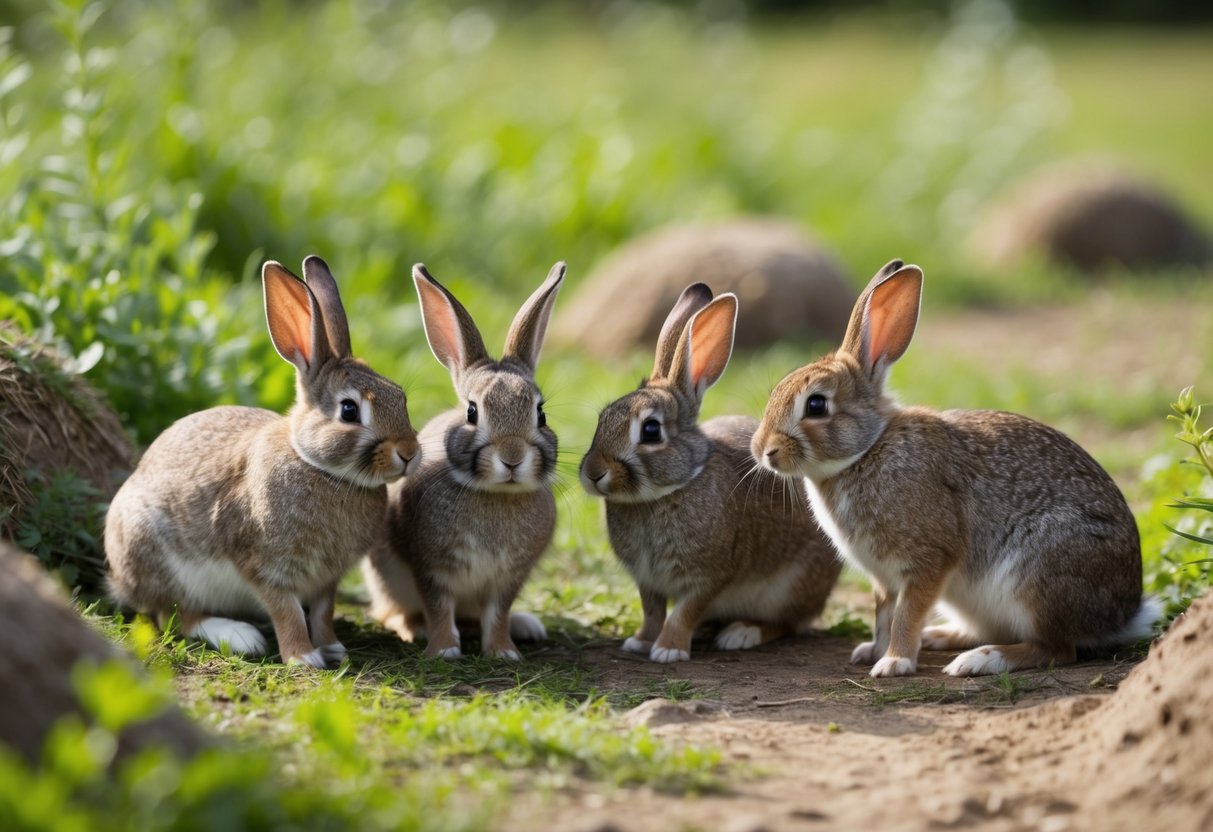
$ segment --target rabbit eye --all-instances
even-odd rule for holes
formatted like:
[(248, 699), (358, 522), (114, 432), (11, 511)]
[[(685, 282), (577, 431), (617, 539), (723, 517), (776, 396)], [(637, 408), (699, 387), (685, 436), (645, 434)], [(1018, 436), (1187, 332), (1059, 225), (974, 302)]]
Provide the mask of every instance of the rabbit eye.
[(360, 412), (357, 403), (351, 399), (345, 399), (341, 401), (340, 410), (340, 418), (343, 422), (356, 424), (360, 422)]
[(826, 397), (821, 394), (813, 394), (808, 397), (805, 409), (805, 418), (819, 418), (828, 415), (828, 403)]
[(662, 441), (662, 428), (661, 424), (658, 420), (650, 418), (644, 421), (641, 427), (640, 440), (642, 444), (654, 444)]
[(539, 402), (537, 405), (537, 423), (539, 428), (544, 428), (547, 424), (546, 415), (543, 409), (543, 403)]
[(478, 409), (475, 402), (469, 402), (467, 410), (467, 422), (472, 425), (476, 425), (478, 421)]

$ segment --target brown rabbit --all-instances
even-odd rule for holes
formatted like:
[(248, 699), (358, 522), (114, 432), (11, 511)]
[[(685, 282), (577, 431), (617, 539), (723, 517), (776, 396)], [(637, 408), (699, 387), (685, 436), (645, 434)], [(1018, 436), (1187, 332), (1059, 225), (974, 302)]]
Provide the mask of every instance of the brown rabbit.
[(479, 620), (484, 654), (515, 660), (521, 658), (513, 639), (545, 639), (543, 623), (529, 613), (509, 613), (513, 602), (552, 538), (557, 517), (552, 491), (558, 442), (544, 415), (542, 394), (533, 379), (547, 326), (566, 268), (559, 262), (514, 318), (506, 339), (504, 357), (498, 362), (489, 356), (477, 327), (463, 305), (419, 264), (413, 269), (427, 338), (436, 357), (450, 372), (461, 406), (431, 419), (420, 433), (427, 459), (417, 474), (392, 489), (388, 523), (389, 545), (373, 551), (362, 566), (371, 599), (371, 614), (407, 641), (424, 634), (428, 637), (426, 655), (452, 659), (462, 656), (457, 618)]
[[(591, 447), (581, 463), (580, 480), (590, 495), (605, 497), (608, 531), (615, 552), (638, 584), (644, 616), (640, 630), (622, 644), (625, 650), (647, 653), (654, 662), (689, 660), (692, 635), (702, 621), (726, 623), (714, 640), (718, 649), (746, 649), (803, 629), (819, 615), (841, 569), (841, 562), (805, 507), (805, 491), (798, 481), (785, 481), (755, 466), (749, 452), (756, 420), (728, 415), (697, 424), (704, 393), (721, 376), (731, 356), (737, 311), (736, 296), (726, 293), (714, 299), (708, 286), (698, 282), (685, 289), (662, 327), (652, 376), (637, 389), (603, 409)], [(667, 599), (676, 601), (667, 619)]]
[(249, 655), (264, 655), (266, 638), (246, 618), (270, 616), (283, 660), (321, 667), (340, 662), (346, 652), (334, 633), (332, 621), (337, 584), (349, 567), (380, 538), (387, 501), (386, 484), (414, 471), (420, 462), (417, 438), (409, 422), (403, 389), (351, 356), (348, 322), (334, 281), (324, 261), (312, 255), (303, 264), (305, 283), (273, 260), (263, 266), (266, 315), (274, 348), (297, 369), (296, 403), (287, 416), (250, 407), (217, 407), (180, 419), (154, 441), (110, 505), (104, 534), (112, 595), (120, 604), (156, 615), (164, 623), (176, 607), (184, 634)]
[[(1156, 600), (1142, 594), (1140, 542), (1134, 518), (1112, 478), (1084, 451), (1062, 433), (1023, 416), (1000, 412), (903, 408), (884, 392), (887, 370), (907, 349), (917, 323), (923, 278), (920, 268), (893, 260), (878, 273), (858, 299), (841, 349), (785, 377), (773, 392), (752, 447), (754, 457), (773, 472), (804, 479), (815, 515), (845, 558), (871, 576), (877, 607), (873, 641), (857, 646), (851, 661), (873, 665), (872, 677), (915, 673), (919, 649), (966, 650), (943, 669), (949, 675), (982, 675), (1047, 664), (1076, 662), (1077, 648), (1120, 645), (1148, 635), (1160, 609)], [(937, 602), (950, 622), (922, 629)]]

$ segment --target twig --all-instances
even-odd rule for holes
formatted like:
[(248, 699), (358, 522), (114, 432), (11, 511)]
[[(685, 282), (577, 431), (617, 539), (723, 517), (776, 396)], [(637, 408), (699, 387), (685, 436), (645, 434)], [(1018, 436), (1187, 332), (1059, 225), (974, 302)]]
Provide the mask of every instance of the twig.
[(779, 707), (816, 701), (816, 697), (802, 697), (787, 700), (756, 702), (755, 706), (759, 708), (768, 708)]

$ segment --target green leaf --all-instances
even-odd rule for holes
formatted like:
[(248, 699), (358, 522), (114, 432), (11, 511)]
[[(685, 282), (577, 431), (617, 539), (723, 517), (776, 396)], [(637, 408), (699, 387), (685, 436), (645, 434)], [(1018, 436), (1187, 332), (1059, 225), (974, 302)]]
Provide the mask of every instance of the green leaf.
[(1169, 504), (1168, 507), (1175, 508), (1191, 508), (1200, 510), (1213, 512), (1213, 499), (1207, 498), (1176, 498), (1174, 503)]
[(1209, 538), (1181, 531), (1165, 523), (1162, 524), (1175, 534), (1183, 538), (1205, 545), (1209, 545), (1213, 546), (1213, 538)]

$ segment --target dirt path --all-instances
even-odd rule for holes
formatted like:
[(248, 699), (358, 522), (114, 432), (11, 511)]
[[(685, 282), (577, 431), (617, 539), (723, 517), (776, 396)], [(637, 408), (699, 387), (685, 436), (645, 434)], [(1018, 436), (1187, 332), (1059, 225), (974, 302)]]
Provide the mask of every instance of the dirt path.
[[(1005, 688), (995, 679), (952, 679), (939, 673), (952, 654), (924, 653), (919, 675), (904, 680), (873, 680), (848, 661), (853, 642), (820, 633), (738, 654), (701, 650), (691, 662), (665, 668), (607, 645), (585, 648), (579, 658), (604, 690), (634, 689), (645, 680), (687, 679), (710, 698), (676, 705), (647, 704), (631, 715), (665, 739), (717, 747), (740, 776), (730, 794), (685, 798), (638, 790), (571, 790), (546, 803), (520, 800), (505, 828), (612, 830), (671, 830), (687, 828), (732, 830), (911, 829), (979, 825), (990, 830), (1089, 828), (1079, 820), (1088, 797), (1073, 793), (1074, 784), (1051, 771), (1065, 748), (1055, 739), (1063, 723), (1099, 705), (1133, 666), (1130, 660), (1107, 660), (1054, 670), (1014, 674)], [(1042, 711), (1036, 705), (1061, 698), (1065, 705)]]

